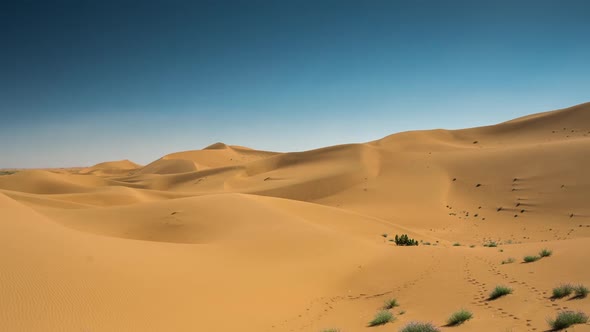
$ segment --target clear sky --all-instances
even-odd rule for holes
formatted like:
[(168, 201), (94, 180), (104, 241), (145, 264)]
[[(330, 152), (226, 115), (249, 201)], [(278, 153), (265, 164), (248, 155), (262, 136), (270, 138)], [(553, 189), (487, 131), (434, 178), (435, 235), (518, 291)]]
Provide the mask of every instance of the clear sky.
[(590, 1), (525, 0), (495, 1), (378, 1), (374, 0), (244, 1), (28, 1), (0, 1), (0, 167), (51, 167), (88, 165), (107, 160), (128, 159), (145, 164), (168, 153), (201, 148), (217, 141), (267, 150), (298, 151), (338, 144), (369, 141), (400, 131), (437, 128), (460, 128), (491, 124), (528, 114), (560, 108), (590, 101)]

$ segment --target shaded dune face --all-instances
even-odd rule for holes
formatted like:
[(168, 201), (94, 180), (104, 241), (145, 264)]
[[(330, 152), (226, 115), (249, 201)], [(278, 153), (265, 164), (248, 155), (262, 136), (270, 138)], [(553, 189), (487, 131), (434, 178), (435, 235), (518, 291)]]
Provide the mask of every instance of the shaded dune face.
[[(277, 153), (217, 143), (200, 150), (172, 153), (142, 167), (128, 160), (101, 163), (87, 168), (66, 170), (21, 170), (0, 177), (0, 331), (320, 331), (334, 327), (346, 332), (373, 329), (366, 326), (386, 300), (395, 297), (401, 306), (390, 310), (397, 318), (381, 329), (397, 330), (410, 321), (430, 321), (442, 327), (454, 309), (468, 308), (475, 317), (455, 329), (464, 331), (549, 330), (546, 320), (560, 310), (590, 311), (588, 299), (550, 300), (552, 288), (561, 283), (590, 284), (590, 268), (585, 264), (590, 243), (590, 103), (565, 109), (537, 114), (490, 126), (459, 130), (435, 130), (404, 132), (363, 144), (348, 144), (301, 152)], [(492, 289), (499, 284), (511, 286), (513, 293), (494, 301), (485, 301)], [(415, 247), (398, 247), (390, 241), (395, 235), (407, 234), (421, 243)], [(536, 254), (545, 247), (554, 253), (533, 263), (521, 264), (523, 256)], [(483, 247), (493, 241), (499, 247)], [(514, 257), (513, 264), (500, 263)], [(575, 328), (585, 332), (585, 324)]]

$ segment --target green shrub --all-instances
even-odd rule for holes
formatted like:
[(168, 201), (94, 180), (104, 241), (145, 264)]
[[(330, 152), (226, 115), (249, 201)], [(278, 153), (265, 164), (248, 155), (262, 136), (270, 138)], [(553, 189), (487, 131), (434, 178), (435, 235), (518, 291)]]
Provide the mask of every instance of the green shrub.
[(578, 285), (574, 287), (575, 297), (576, 298), (586, 298), (589, 292), (588, 288), (583, 285)]
[(457, 242), (458, 243), (454, 243), (453, 246), (461, 246), (461, 244)]
[(414, 239), (409, 238), (407, 234), (403, 234), (400, 236), (397, 235), (397, 233), (394, 239), (397, 246), (417, 246), (419, 242)]
[(540, 259), (542, 257), (538, 256), (532, 256), (528, 255), (530, 256), (525, 256), (523, 260), (524, 260), (525, 263), (529, 263), (534, 262)]
[(485, 247), (497, 247), (498, 245), (498, 243), (494, 241), (489, 241), (485, 243), (482, 245)]
[(448, 326), (454, 326), (459, 325), (472, 318), (474, 316), (473, 315), (470, 311), (463, 309), (460, 310), (452, 314), (447, 321)]
[(394, 318), (392, 313), (386, 310), (381, 310), (383, 311), (379, 311), (375, 316), (374, 319), (369, 322), (369, 326), (376, 326), (385, 324), (393, 320), (393, 318)]
[(398, 331), (403, 332), (440, 332), (440, 330), (430, 323), (418, 322), (411, 322), (405, 326), (401, 329)]
[(545, 248), (546, 249), (542, 249), (539, 253), (539, 256), (542, 257), (548, 257), (552, 255), (552, 251)]
[(584, 313), (580, 311), (576, 312), (572, 311), (563, 311), (558, 313), (557, 317), (554, 321), (553, 319), (548, 320), (549, 325), (555, 330), (560, 330), (571, 326), (577, 324), (585, 324), (588, 320), (588, 316)]
[(386, 300), (384, 305), (383, 308), (384, 309), (391, 309), (395, 307), (400, 306), (395, 298), (391, 298), (391, 299)]
[(553, 289), (552, 296), (552, 298), (558, 299), (571, 295), (574, 290), (573, 286), (569, 284), (563, 284)]
[(513, 291), (512, 289), (506, 286), (498, 285), (500, 286), (496, 286), (494, 290), (491, 293), (488, 299), (491, 300), (497, 299), (498, 298), (512, 293)]
[(511, 257), (507, 259), (502, 261), (501, 264), (507, 264), (514, 263), (515, 261), (515, 259)]

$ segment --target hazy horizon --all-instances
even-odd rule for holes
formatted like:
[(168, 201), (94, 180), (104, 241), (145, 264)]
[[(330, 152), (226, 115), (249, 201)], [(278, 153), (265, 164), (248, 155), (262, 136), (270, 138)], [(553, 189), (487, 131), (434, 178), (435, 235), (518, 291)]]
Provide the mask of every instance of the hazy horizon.
[(590, 47), (586, 41), (590, 31), (590, 4), (583, 1), (504, 1), (482, 4), (468, 2), (339, 1), (284, 3), (269, 1), (234, 1), (208, 2), (174, 1), (142, 3), (56, 1), (49, 3), (35, 1), (0, 5), (1, 50), (0, 55), (0, 141), (0, 168), (29, 168), (87, 166), (109, 160), (129, 159), (142, 165), (175, 151), (199, 149), (218, 141), (270, 151), (300, 151), (338, 144), (365, 142), (403, 131), (440, 128), (455, 129), (494, 124), (529, 114), (563, 108), (590, 101)]

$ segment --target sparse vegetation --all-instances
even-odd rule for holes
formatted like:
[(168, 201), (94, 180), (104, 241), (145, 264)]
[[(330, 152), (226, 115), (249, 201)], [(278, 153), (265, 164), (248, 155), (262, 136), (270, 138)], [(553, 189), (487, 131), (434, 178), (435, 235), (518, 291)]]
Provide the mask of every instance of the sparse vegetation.
[(501, 264), (504, 264), (502, 265), (507, 264), (514, 263), (515, 261), (515, 259), (511, 257), (507, 259), (502, 261)]
[(529, 256), (525, 256), (523, 259), (523, 260), (525, 263), (529, 263), (534, 262), (540, 259), (542, 257), (538, 256), (534, 256), (530, 255)]
[(398, 331), (403, 332), (440, 332), (440, 330), (432, 324), (431, 323), (417, 322), (411, 322), (405, 326), (401, 329)]
[(0, 170), (0, 176), (7, 175), (11, 175), (16, 173), (18, 171), (16, 171)]
[(395, 307), (399, 306), (399, 304), (395, 298), (391, 298), (391, 299), (386, 300), (384, 305), (383, 308), (384, 309), (391, 309)]
[(539, 253), (539, 256), (542, 257), (548, 257), (552, 255), (552, 251), (545, 248), (546, 249), (542, 249)]
[(510, 287), (499, 285), (500, 286), (496, 286), (489, 296), (488, 300), (493, 300), (498, 298), (512, 293), (513, 291)]
[(340, 330), (338, 329), (324, 329), (326, 330), (322, 330), (322, 332), (340, 332)]
[(402, 310), (397, 314), (402, 315), (406, 313), (404, 310)]
[(463, 309), (460, 310), (452, 314), (447, 321), (447, 325), (450, 326), (454, 326), (459, 325), (472, 318), (474, 316), (473, 315), (470, 311)]
[(393, 320), (394, 318), (392, 313), (386, 310), (381, 310), (375, 315), (374, 319), (369, 322), (369, 326), (376, 326), (385, 324)]
[(577, 324), (585, 324), (588, 320), (588, 316), (584, 313), (580, 311), (576, 312), (572, 311), (563, 311), (558, 313), (557, 317), (554, 321), (553, 319), (548, 320), (549, 325), (551, 326), (553, 330), (560, 330), (571, 326)]
[(416, 246), (418, 245), (418, 241), (414, 240), (416, 239), (409, 238), (407, 234), (403, 234), (400, 236), (399, 237), (396, 233), (395, 239), (395, 242), (397, 246)]
[(588, 296), (589, 292), (588, 288), (581, 284), (574, 287), (575, 297), (576, 298), (585, 298)]
[(574, 290), (573, 286), (569, 284), (563, 284), (553, 289), (552, 296), (552, 298), (557, 299), (559, 299), (568, 296), (572, 294)]
[(468, 247), (472, 248), (476, 247), (476, 245), (471, 245)]
[(388, 234), (384, 233), (381, 235), (381, 236), (385, 238), (387, 238)]
[(457, 242), (452, 245), (454, 246), (461, 246), (461, 244)]
[(494, 241), (491, 240), (487, 242), (482, 245), (485, 247), (497, 247), (498, 245), (499, 244), (495, 241)]
[(423, 242), (423, 246), (424, 245), (430, 246), (432, 244), (429, 242)]

